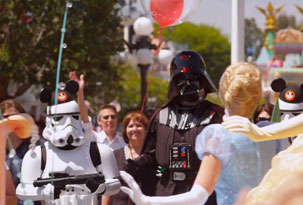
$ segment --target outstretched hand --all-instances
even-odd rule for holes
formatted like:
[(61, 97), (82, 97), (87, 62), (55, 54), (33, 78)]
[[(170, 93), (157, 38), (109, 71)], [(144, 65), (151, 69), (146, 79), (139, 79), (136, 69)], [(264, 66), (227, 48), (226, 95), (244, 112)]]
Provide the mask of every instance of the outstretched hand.
[(84, 89), (85, 83), (84, 76), (82, 73), (80, 76), (80, 80), (78, 77), (76, 73), (76, 71), (73, 71), (69, 73), (69, 79), (72, 80), (76, 81), (79, 85), (79, 92), (80, 90), (83, 91)]
[(130, 188), (123, 186), (121, 188), (122, 191), (127, 194), (131, 198), (134, 203), (139, 204), (147, 204), (147, 196), (144, 195), (141, 190), (139, 186), (131, 175), (124, 171), (120, 171), (120, 175), (122, 178)]
[(85, 104), (84, 93), (84, 87), (85, 85), (84, 76), (82, 73), (80, 76), (80, 80), (78, 77), (75, 71), (73, 71), (69, 73), (69, 76), (70, 80), (73, 80), (77, 82), (79, 86), (79, 90), (77, 94), (78, 96), (78, 101), (80, 112), (80, 113), (82, 120), (84, 123), (89, 122), (89, 118), (87, 108)]
[(225, 128), (231, 132), (242, 133), (248, 136), (251, 140), (256, 141), (262, 141), (267, 138), (265, 137), (270, 137), (270, 134), (265, 132), (261, 128), (254, 124), (250, 122), (247, 118), (239, 116), (232, 116), (224, 119), (224, 121), (222, 124)]

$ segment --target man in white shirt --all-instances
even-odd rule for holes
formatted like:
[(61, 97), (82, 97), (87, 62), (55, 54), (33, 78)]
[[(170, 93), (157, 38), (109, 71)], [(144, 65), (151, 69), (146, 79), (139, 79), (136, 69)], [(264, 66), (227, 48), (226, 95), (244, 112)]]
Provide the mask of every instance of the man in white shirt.
[(102, 130), (101, 132), (97, 133), (96, 134), (96, 140), (98, 143), (102, 143), (107, 145), (111, 147), (114, 150), (119, 149), (125, 146), (126, 144), (121, 136), (118, 135), (116, 131), (118, 122), (117, 113), (117, 111), (114, 105), (106, 104), (107, 105), (102, 105), (99, 110), (98, 118), (97, 123), (101, 126)]
[(121, 136), (118, 135), (116, 131), (118, 122), (117, 111), (114, 105), (108, 104), (102, 105), (99, 110), (97, 123), (101, 126), (102, 131), (97, 133), (98, 132), (93, 131), (92, 125), (88, 115), (87, 108), (84, 101), (84, 85), (85, 83), (84, 78), (84, 74), (80, 75), (80, 80), (77, 76), (75, 71), (70, 72), (70, 80), (75, 80), (79, 85), (79, 90), (77, 94), (78, 98), (80, 113), (83, 123), (83, 129), (84, 127), (86, 137), (90, 140), (95, 141), (99, 143), (106, 144), (114, 150), (119, 149), (125, 146), (126, 144)]

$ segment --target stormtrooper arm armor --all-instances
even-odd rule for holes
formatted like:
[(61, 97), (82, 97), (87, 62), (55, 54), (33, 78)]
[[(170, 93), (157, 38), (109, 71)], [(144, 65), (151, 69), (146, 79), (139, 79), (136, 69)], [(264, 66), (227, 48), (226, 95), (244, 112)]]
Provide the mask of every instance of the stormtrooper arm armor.
[(43, 193), (43, 187), (34, 187), (33, 184), (34, 180), (41, 176), (41, 148), (42, 147), (38, 146), (33, 150), (36, 154), (35, 158), (31, 156), (31, 150), (28, 151), (24, 157), (22, 164), (21, 173), (21, 178), (20, 183), (17, 187), (16, 190), (16, 194), (19, 199), (24, 200), (32, 200), (34, 201), (39, 200), (43, 200), (45, 197)]
[(119, 174), (117, 166), (115, 157), (113, 151), (109, 146), (102, 144), (97, 143), (101, 158), (101, 165), (97, 166), (97, 170), (102, 172), (104, 174), (105, 180), (105, 190), (104, 195), (113, 195), (119, 192), (121, 184), (118, 178)]

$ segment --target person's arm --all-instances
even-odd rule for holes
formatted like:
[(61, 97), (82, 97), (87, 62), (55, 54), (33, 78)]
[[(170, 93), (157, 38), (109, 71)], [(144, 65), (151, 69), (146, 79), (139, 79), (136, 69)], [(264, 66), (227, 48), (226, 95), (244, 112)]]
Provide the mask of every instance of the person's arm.
[(209, 196), (213, 191), (221, 172), (221, 164), (220, 160), (213, 155), (209, 154), (205, 154), (203, 158), (203, 163), (201, 163), (200, 167), (193, 186), (191, 190), (185, 193), (171, 196), (157, 197), (152, 197), (144, 195), (140, 189), (139, 185), (137, 184), (132, 176), (123, 171), (120, 171), (120, 175), (130, 188), (122, 186), (121, 190), (130, 196), (133, 201), (137, 204), (160, 205), (160, 204), (167, 205), (181, 205), (185, 204), (198, 205), (204, 204), (207, 200)]
[[(5, 155), (6, 147), (6, 135), (0, 133), (0, 141), (1, 139), (0, 148), (0, 199), (3, 199), (3, 202), (0, 201), (0, 205), (4, 205), (5, 197), (6, 194), (5, 193), (6, 174), (5, 174), (7, 170), (6, 171), (5, 165), (6, 153)], [(0, 126), (0, 130), (1, 132), (1, 128)]]
[(135, 181), (130, 175), (123, 171), (120, 172), (120, 175), (129, 186), (130, 188), (125, 187), (121, 187), (121, 190), (130, 196), (133, 201), (138, 204), (172, 204), (179, 205), (187, 203), (188, 204), (204, 204), (210, 195), (213, 191), (221, 172), (222, 167), (227, 165), (231, 158), (232, 154), (232, 147), (230, 142), (232, 137), (230, 133), (224, 128), (220, 124), (208, 125), (197, 137), (196, 140), (195, 150), (198, 156), (202, 161), (197, 175), (192, 188), (189, 192), (177, 195), (165, 197), (153, 197), (145, 196), (141, 191), (138, 185)]
[(103, 193), (102, 194), (109, 196), (118, 193), (120, 190), (121, 185), (119, 179), (118, 180), (119, 175), (118, 168), (116, 162), (115, 156), (113, 150), (108, 146), (104, 144), (97, 143), (98, 148), (101, 159), (101, 164), (96, 167), (97, 171), (102, 172), (105, 178), (105, 182), (104, 183), (105, 189)]
[(17, 198), (16, 193), (15, 186), (13, 182), (10, 170), (7, 170), (6, 173), (6, 204), (9, 205), (17, 204)]
[(212, 154), (206, 153), (203, 158), (203, 163), (200, 164), (200, 167), (198, 173), (194, 182), (194, 185), (200, 185), (200, 186), (205, 188), (210, 195), (212, 193), (220, 175), (222, 168), (222, 166), (220, 160)]
[(112, 196), (102, 195), (101, 205), (111, 205), (112, 203)]
[(92, 126), (91, 122), (89, 121), (89, 117), (86, 105), (85, 104), (84, 89), (85, 85), (84, 74), (80, 75), (80, 80), (77, 76), (76, 72), (74, 71), (69, 73), (70, 80), (74, 80), (74, 81), (78, 82), (79, 86), (79, 90), (77, 94), (77, 99), (79, 107), (80, 113), (81, 118), (83, 122), (83, 127), (85, 131), (85, 136), (86, 134), (87, 139), (93, 140), (93, 142), (97, 138)]
[(85, 83), (84, 76), (82, 73), (80, 76), (80, 80), (77, 76), (76, 72), (74, 71), (69, 73), (70, 80), (72, 80), (76, 81), (79, 85), (79, 90), (77, 94), (77, 98), (80, 111), (81, 118), (84, 123), (90, 122), (89, 121), (89, 117), (86, 105), (85, 106), (84, 89)]
[(282, 121), (282, 122), (260, 128), (254, 124), (252, 123), (246, 118), (238, 116), (234, 116), (226, 118), (222, 124), (225, 128), (232, 132), (239, 132), (244, 134), (248, 136), (251, 140), (256, 141), (262, 141), (280, 139), (298, 135), (298, 134), (303, 133), (303, 113), (299, 115), (288, 120)]

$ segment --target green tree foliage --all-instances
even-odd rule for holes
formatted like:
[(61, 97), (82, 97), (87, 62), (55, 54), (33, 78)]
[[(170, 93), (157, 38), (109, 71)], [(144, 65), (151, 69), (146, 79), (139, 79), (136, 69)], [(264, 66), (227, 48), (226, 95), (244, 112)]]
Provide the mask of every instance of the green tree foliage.
[(294, 29), (300, 30), (299, 29), (299, 25), (297, 25), (295, 16), (291, 15), (292, 16), (287, 16), (286, 14), (282, 14), (278, 16), (276, 21), (277, 23), (278, 29), (284, 29), (290, 27)]
[(196, 51), (201, 54), (205, 61), (207, 68), (207, 70), (213, 80), (217, 86), (220, 78), (225, 69), (230, 63), (230, 45), (229, 41), (227, 37), (221, 34), (220, 30), (210, 26), (204, 25), (197, 25), (190, 23), (185, 23), (172, 27), (168, 27), (163, 30), (163, 35), (166, 40), (172, 41), (180, 45), (185, 45), (190, 50)]
[[(120, 82), (122, 89), (118, 94), (119, 98), (119, 102), (122, 104), (122, 108), (121, 117), (128, 112), (134, 110), (141, 110), (140, 83), (140, 75), (138, 67), (133, 69), (126, 65), (123, 69), (123, 73), (122, 75), (123, 81)], [(145, 110), (149, 108), (157, 108), (167, 102), (167, 96), (168, 86), (169, 82), (159, 77), (155, 77), (154, 73), (149, 72), (148, 76), (148, 82), (151, 81), (147, 88), (147, 98)]]
[(255, 18), (250, 18), (252, 19), (245, 19), (245, 53), (246, 59), (248, 56), (252, 56), (255, 60), (258, 57), (264, 42), (265, 36), (266, 34), (258, 27), (256, 23)]
[[(26, 1), (20, 0), (1, 0), (0, 31), (0, 101), (9, 97), (6, 91), (9, 79), (12, 79), (20, 85), (17, 91), (21, 92), (33, 84), (41, 84), (55, 90), (57, 64), (62, 25), (66, 1), (54, 0), (31, 0)], [(75, 70), (79, 73), (84, 73), (86, 77), (86, 94), (91, 97), (100, 96), (107, 101), (111, 101), (114, 96), (114, 91), (119, 89), (119, 67), (114, 65), (111, 61), (111, 57), (119, 50), (123, 50), (123, 30), (120, 24), (121, 20), (117, 13), (116, 5), (124, 1), (119, 0), (106, 0), (76, 1), (71, 1), (72, 6), (68, 11), (66, 26), (65, 40), (64, 42), (67, 46), (63, 51), (60, 81), (67, 81), (69, 71)]]

